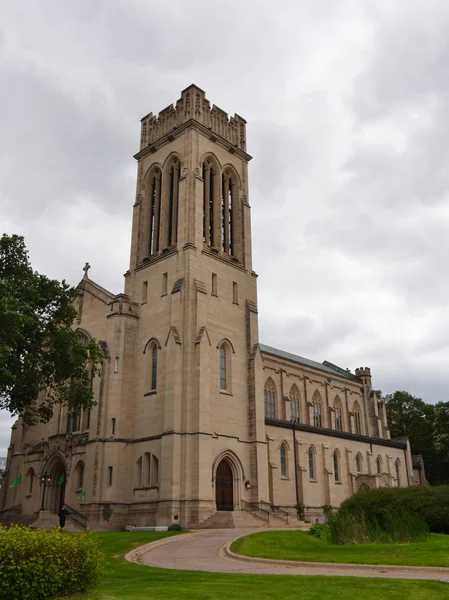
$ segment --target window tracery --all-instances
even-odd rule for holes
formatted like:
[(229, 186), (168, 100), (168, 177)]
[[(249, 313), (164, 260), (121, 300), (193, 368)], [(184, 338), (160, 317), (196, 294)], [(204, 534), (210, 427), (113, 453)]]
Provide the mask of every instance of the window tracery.
[(265, 384), (264, 391), (264, 398), (265, 418), (276, 418), (276, 390), (275, 385), (272, 379), (269, 377)]

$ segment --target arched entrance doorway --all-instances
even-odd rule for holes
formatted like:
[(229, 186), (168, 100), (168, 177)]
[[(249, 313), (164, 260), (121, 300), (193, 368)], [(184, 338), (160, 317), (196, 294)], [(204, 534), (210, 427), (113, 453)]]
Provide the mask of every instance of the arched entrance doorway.
[(229, 462), (224, 458), (218, 465), (216, 473), (216, 507), (217, 511), (233, 511), (234, 507), (233, 473)]
[(64, 502), (66, 485), (66, 469), (63, 460), (58, 456), (51, 461), (51, 465), (49, 465), (48, 472), (50, 476), (50, 482), (48, 485), (47, 500), (45, 508), (54, 514), (58, 514)]

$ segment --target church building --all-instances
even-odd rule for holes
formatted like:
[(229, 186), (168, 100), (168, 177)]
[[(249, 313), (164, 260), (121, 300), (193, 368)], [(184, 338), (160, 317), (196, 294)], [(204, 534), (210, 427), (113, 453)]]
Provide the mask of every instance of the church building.
[(137, 188), (134, 206), (129, 270), (125, 274), (124, 293), (113, 294), (89, 278), (88, 265), (77, 289), (75, 326), (82, 338), (99, 340), (104, 353), (102, 373), (93, 380), (96, 406), (80, 414), (58, 405), (50, 422), (27, 428), (19, 419), (13, 426), (1, 498), (2, 517), (31, 522), (41, 514), (55, 514), (65, 502), (92, 528), (119, 529), (128, 526), (198, 526), (222, 512), (245, 513), (261, 520), (268, 514), (297, 519), (297, 512), (312, 521), (322, 518), (324, 504), (335, 506), (361, 488), (408, 486), (419, 483), (407, 440), (391, 440), (383, 397), (373, 385), (369, 367), (357, 368), (354, 373), (326, 361), (318, 362), (259, 343), (258, 325), (257, 276), (252, 264), (251, 225), (245, 119), (236, 114), (232, 117), (206, 99), (205, 92), (193, 84), (182, 92), (179, 100), (156, 115), (150, 113), (141, 120), (140, 148), (137, 154)]

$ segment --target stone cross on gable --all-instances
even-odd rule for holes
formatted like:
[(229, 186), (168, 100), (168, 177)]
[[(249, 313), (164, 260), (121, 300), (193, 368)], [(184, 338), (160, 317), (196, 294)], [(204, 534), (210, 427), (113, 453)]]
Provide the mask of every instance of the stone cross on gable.
[(84, 275), (84, 279), (88, 279), (88, 271), (90, 268), (90, 264), (87, 262), (86, 261), (84, 268), (83, 266)]

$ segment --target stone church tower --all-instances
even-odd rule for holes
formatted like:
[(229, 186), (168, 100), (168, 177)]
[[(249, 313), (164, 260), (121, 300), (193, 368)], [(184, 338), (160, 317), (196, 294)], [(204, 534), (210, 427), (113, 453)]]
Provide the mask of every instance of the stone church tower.
[[(166, 526), (177, 522), (186, 527), (197, 525), (216, 512), (233, 511), (232, 522), (242, 518), (242, 510), (266, 520), (297, 518), (297, 507), (302, 506), (306, 517), (314, 521), (323, 518), (322, 504), (337, 505), (360, 488), (413, 485), (425, 481), (423, 466), (415, 467), (407, 440), (391, 440), (382, 393), (372, 386), (370, 368), (358, 368), (354, 374), (327, 361), (321, 363), (258, 343), (257, 276), (252, 267), (250, 207), (248, 197), (248, 155), (246, 151), (246, 121), (237, 115), (230, 117), (218, 107), (210, 105), (203, 91), (193, 84), (182, 92), (179, 100), (153, 117), (151, 113), (142, 119), (133, 220), (130, 260), (123, 294), (114, 295), (88, 278), (88, 264), (78, 288), (76, 326), (81, 336), (99, 340), (105, 356), (101, 375), (93, 380), (96, 407), (82, 415), (57, 405), (51, 422), (27, 428), (20, 419), (13, 426), (0, 502), (2, 520), (53, 521), (62, 503), (70, 505), (79, 523), (96, 528), (122, 528), (126, 526)], [(214, 516), (209, 524), (223, 521)]]
[[(250, 211), (248, 199), (248, 162), (251, 158), (246, 151), (246, 122), (237, 115), (231, 118), (216, 106), (211, 107), (202, 90), (193, 85), (183, 91), (175, 107), (169, 106), (156, 117), (150, 114), (142, 119), (140, 151), (135, 156), (138, 162), (137, 191), (133, 222), (130, 269), (126, 275), (125, 293), (131, 304), (139, 305), (138, 318), (127, 314), (118, 318), (117, 327), (122, 333), (122, 346), (116, 351), (123, 356), (123, 376), (130, 375), (119, 401), (126, 404), (133, 396), (134, 406), (130, 418), (122, 421), (119, 436), (133, 439), (133, 461), (144, 454), (149, 441), (158, 448), (160, 485), (155, 498), (157, 522), (171, 522), (176, 513), (184, 523), (193, 522), (215, 511), (217, 470), (221, 457), (227, 456), (234, 484), (230, 498), (223, 489), (221, 501), (239, 505), (243, 494), (249, 499), (252, 481), (257, 477), (257, 421), (263, 429), (263, 410), (259, 416), (254, 399), (250, 400), (249, 357), (258, 340), (256, 276), (252, 269)], [(146, 497), (146, 489), (134, 495)]]

